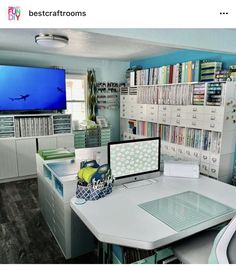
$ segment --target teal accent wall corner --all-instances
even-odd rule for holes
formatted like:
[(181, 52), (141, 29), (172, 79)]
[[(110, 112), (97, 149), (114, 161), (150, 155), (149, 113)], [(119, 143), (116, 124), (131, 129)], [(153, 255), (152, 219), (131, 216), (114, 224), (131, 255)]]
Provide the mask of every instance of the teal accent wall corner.
[(191, 60), (205, 59), (218, 61), (222, 61), (223, 63), (223, 68), (227, 68), (231, 65), (236, 64), (236, 54), (232, 54), (216, 53), (204, 51), (188, 50), (179, 50), (179, 51), (161, 55), (138, 60), (132, 60), (130, 63), (130, 67), (132, 67), (136, 65), (140, 65), (144, 68), (159, 67), (166, 65), (179, 63)]

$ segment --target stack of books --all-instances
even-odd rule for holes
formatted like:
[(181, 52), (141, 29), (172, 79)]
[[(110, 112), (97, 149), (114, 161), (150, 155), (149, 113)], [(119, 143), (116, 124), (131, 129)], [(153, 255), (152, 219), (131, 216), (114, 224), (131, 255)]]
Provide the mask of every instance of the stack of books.
[(166, 84), (179, 83), (194, 82), (198, 82), (199, 80), (200, 66), (200, 61), (198, 60), (196, 61), (191, 61), (180, 63), (178, 63), (174, 65), (168, 65), (160, 67), (156, 67), (148, 69), (138, 70), (131, 72), (130, 73), (130, 84), (135, 85), (149, 85)]
[(160, 136), (161, 140), (166, 141), (168, 141), (169, 143), (170, 139), (170, 125), (160, 125)]
[(20, 137), (39, 136), (52, 135), (53, 133), (53, 128), (52, 121), (51, 117), (18, 117), (16, 118), (15, 119), (15, 131), (16, 137)]
[(181, 77), (181, 81), (182, 83), (189, 82), (198, 82), (199, 80), (200, 66), (200, 62), (198, 59), (197, 61), (193, 61), (183, 62), (181, 68), (182, 66)]
[(172, 126), (171, 133), (171, 143), (174, 143), (180, 145), (184, 145), (185, 143), (185, 129), (184, 127)]
[(213, 153), (220, 153), (221, 145), (220, 147), (221, 141), (221, 133), (219, 132), (217, 132), (205, 130), (203, 132), (202, 149), (207, 151), (211, 151)]
[(195, 129), (187, 128), (186, 131), (186, 146), (198, 149), (201, 149), (202, 131), (202, 130), (199, 129)]
[(216, 73), (222, 69), (222, 62), (201, 62), (201, 76), (200, 81), (204, 82), (213, 81), (215, 80), (215, 77)]

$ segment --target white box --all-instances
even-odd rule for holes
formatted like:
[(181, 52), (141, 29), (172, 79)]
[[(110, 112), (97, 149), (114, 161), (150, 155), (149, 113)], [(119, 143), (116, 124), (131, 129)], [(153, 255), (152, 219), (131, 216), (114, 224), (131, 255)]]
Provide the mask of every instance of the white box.
[(188, 178), (199, 178), (199, 163), (196, 161), (173, 161), (167, 160), (169, 161), (164, 161), (164, 175), (166, 176), (170, 176)]

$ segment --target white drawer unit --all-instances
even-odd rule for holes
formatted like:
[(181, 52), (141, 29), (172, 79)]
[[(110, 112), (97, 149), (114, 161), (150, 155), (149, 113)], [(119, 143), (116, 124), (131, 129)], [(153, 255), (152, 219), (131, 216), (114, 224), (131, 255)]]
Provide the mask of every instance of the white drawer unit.
[(159, 107), (159, 112), (167, 112), (165, 113), (169, 114), (170, 117), (171, 111), (171, 106), (169, 105), (158, 105)]
[(201, 154), (201, 162), (210, 163), (210, 152), (208, 151), (202, 151)]
[(217, 165), (209, 164), (209, 174), (208, 175), (214, 178), (218, 178), (219, 172), (219, 165)]
[(129, 102), (129, 95), (121, 95), (120, 98), (120, 102), (121, 104)]
[(194, 106), (187, 106), (186, 108), (186, 112), (188, 113), (195, 114), (193, 113), (198, 114), (204, 113), (205, 107), (203, 106), (196, 106), (192, 105)]
[(185, 125), (186, 127), (200, 129), (204, 128), (204, 124), (205, 125), (203, 120), (197, 119), (188, 119), (184, 121), (186, 122)]
[[(95, 248), (96, 244), (94, 237), (78, 217), (73, 215), (70, 206), (70, 200), (75, 194), (77, 181), (76, 177), (76, 173), (73, 175), (66, 175), (64, 176), (56, 175), (51, 167), (54, 165), (63, 165), (67, 166), (70, 160), (58, 160), (44, 161), (37, 153), (36, 157), (37, 163), (38, 189), (40, 207), (44, 218), (57, 242), (66, 259), (74, 258), (92, 251)], [(62, 167), (65, 174), (65, 168)]]
[(216, 154), (210, 153), (209, 162), (211, 164), (215, 165), (219, 165), (220, 163), (220, 154)]
[(202, 174), (209, 175), (209, 164), (207, 163), (201, 162), (200, 165), (200, 171)]
[(147, 104), (146, 107), (146, 120), (152, 122), (156, 123), (157, 122), (158, 114), (158, 106), (156, 105), (151, 105)]
[(173, 118), (172, 116), (171, 121), (171, 125), (180, 126), (185, 126), (186, 124), (186, 119), (182, 118), (177, 118), (179, 117)]
[[(161, 138), (165, 140), (162, 147), (162, 153), (179, 159), (190, 160), (197, 160), (200, 164), (200, 169), (202, 173), (211, 177), (227, 182), (231, 182), (236, 138), (236, 82), (224, 82), (220, 85), (214, 82), (200, 83), (173, 85), (155, 85), (155, 91), (152, 90), (153, 87), (144, 85), (137, 86), (138, 98), (138, 106), (137, 103), (137, 96), (133, 93), (120, 97), (124, 104), (121, 111), (121, 118), (125, 118), (127, 125), (120, 130), (123, 131), (128, 131), (128, 119), (136, 120), (141, 129), (151, 129), (154, 127), (159, 130)], [(223, 160), (227, 155), (231, 160)], [(143, 131), (143, 134), (148, 137), (147, 131)], [(220, 102), (218, 96), (219, 92), (221, 95)], [(126, 107), (126, 103), (128, 103), (128, 113)], [(132, 108), (136, 104), (137, 109)], [(214, 90), (217, 91), (214, 96)], [(193, 86), (194, 90), (190, 91)], [(222, 90), (217, 89), (219, 86)], [(134, 138), (133, 135), (129, 138)]]

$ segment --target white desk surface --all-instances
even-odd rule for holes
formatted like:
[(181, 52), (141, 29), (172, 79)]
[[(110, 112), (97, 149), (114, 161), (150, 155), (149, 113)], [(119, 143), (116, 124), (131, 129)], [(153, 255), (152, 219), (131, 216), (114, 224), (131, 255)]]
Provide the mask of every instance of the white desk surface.
[(152, 249), (164, 246), (188, 236), (231, 219), (236, 212), (233, 212), (200, 224), (182, 231), (177, 232), (138, 206), (138, 204), (164, 197), (187, 191), (193, 191), (203, 195), (236, 209), (236, 187), (202, 176), (198, 179), (178, 178), (162, 176), (158, 178), (155, 178), (156, 182), (145, 186), (129, 189), (119, 186), (113, 188), (113, 192), (104, 198), (94, 201), (88, 201), (82, 205), (75, 205), (75, 197), (71, 201), (71, 206), (74, 211), (88, 227), (98, 240), (102, 242), (145, 249)]

